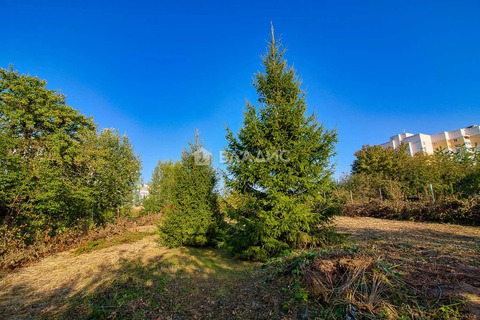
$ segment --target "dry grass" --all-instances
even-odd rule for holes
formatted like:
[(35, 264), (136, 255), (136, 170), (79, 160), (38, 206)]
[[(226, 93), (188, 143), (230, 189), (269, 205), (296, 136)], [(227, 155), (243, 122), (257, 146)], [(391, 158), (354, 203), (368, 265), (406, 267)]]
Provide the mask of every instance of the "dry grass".
[(446, 224), (409, 222), (405, 221), (395, 221), (364, 217), (338, 217), (336, 221), (340, 232), (347, 233), (359, 251), (378, 257), (392, 266), (394, 271), (402, 275), (404, 281), (420, 294), (435, 301), (450, 297), (459, 296), (468, 299), (467, 306), (471, 319), (480, 319), (480, 228)]
[(374, 233), (379, 232), (387, 241), (387, 238), (392, 239), (400, 238), (406, 240), (413, 238), (411, 236), (424, 238), (429, 232), (433, 232), (427, 242), (435, 243), (453, 237), (456, 239), (465, 240), (465, 237), (480, 238), (480, 228), (450, 224), (443, 224), (435, 223), (403, 221), (392, 220), (364, 217), (349, 217), (339, 216), (335, 218), (335, 222), (339, 231), (348, 233), (354, 236), (355, 239), (362, 240), (368, 240), (376, 237)]
[[(302, 316), (302, 311), (281, 309), (288, 297), (292, 277), (278, 277), (268, 267), (262, 269), (256, 264), (240, 262), (217, 250), (184, 248), (168, 249), (160, 246), (155, 235), (148, 235), (138, 241), (113, 246), (81, 254), (74, 254), (73, 250), (55, 254), (29, 266), (0, 276), (0, 319), (49, 318), (73, 319), (88, 318), (135, 319), (234, 319), (291, 319)], [(427, 300), (439, 310), (444, 307), (443, 303), (460, 295), (471, 300), (461, 318), (479, 319), (480, 257), (480, 232), (478, 228), (435, 224), (383, 220), (371, 218), (356, 218), (338, 217), (337, 222), (339, 231), (351, 235), (346, 247), (316, 258), (309, 265), (300, 266), (304, 284), (311, 290), (310, 313), (316, 303), (327, 302), (347, 305), (349, 314), (371, 314), (373, 319), (379, 310), (388, 310), (390, 302), (385, 300), (391, 293), (389, 273), (399, 274), (409, 293)], [(154, 231), (155, 227), (144, 227), (143, 232)], [(389, 267), (380, 272), (378, 266), (383, 264)]]
[(0, 280), (0, 309), (3, 314), (12, 316), (14, 318), (25, 318), (29, 315), (37, 315), (54, 311), (61, 313), (65, 304), (65, 300), (80, 292), (93, 291), (102, 283), (110, 280), (123, 259), (133, 259), (143, 261), (165, 254), (173, 255), (174, 251), (169, 251), (159, 246), (155, 240), (155, 236), (150, 236), (133, 243), (119, 245), (113, 248), (108, 248), (82, 255), (76, 255), (71, 251), (63, 252), (46, 258), (36, 264), (6, 275)]
[(365, 313), (372, 316), (383, 313), (387, 313), (394, 307), (388, 303), (387, 296), (383, 294), (391, 288), (389, 280), (386, 273), (375, 269), (379, 266), (371, 256), (360, 256), (339, 254), (314, 259), (311, 264), (301, 266), (303, 282), (307, 287), (311, 296), (319, 298), (319, 302), (327, 306), (327, 310), (324, 310), (323, 317), (335, 319), (335, 310), (342, 308), (341, 317), (346, 316), (356, 318)]
[[(101, 299), (115, 291), (123, 291), (125, 287), (119, 287), (117, 281), (124, 278), (141, 282), (131, 291), (137, 294), (136, 290), (141, 289), (135, 302), (141, 305), (146, 293), (157, 284), (160, 290), (168, 283), (171, 294), (165, 293), (161, 299), (171, 299), (164, 314), (174, 314), (178, 311), (175, 306), (184, 305), (192, 312), (196, 312), (201, 305), (213, 301), (216, 295), (229, 294), (228, 287), (238, 285), (238, 276), (248, 274), (252, 264), (233, 260), (220, 252), (204, 249), (190, 249), (184, 248), (170, 249), (160, 246), (157, 235), (150, 235), (132, 243), (122, 244), (79, 255), (73, 250), (56, 254), (46, 258), (35, 264), (5, 275), (0, 281), (0, 313), (3, 319), (46, 318), (58, 317), (63, 318), (83, 318), (93, 311), (88, 308), (88, 302), (92, 297)], [(99, 305), (98, 308), (111, 308), (112, 306)], [(124, 317), (130, 318), (129, 310)]]

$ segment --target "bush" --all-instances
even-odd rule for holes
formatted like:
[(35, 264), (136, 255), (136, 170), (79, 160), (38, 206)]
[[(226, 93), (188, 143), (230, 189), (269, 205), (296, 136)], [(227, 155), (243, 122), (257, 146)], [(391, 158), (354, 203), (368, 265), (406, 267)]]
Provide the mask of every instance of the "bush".
[(430, 201), (419, 201), (415, 202), (403, 201), (381, 201), (377, 199), (354, 204), (348, 203), (343, 206), (342, 215), (353, 216), (361, 216), (392, 219), (436, 222), (449, 223), (453, 223), (467, 225), (480, 226), (480, 196), (465, 199), (449, 198), (433, 203)]

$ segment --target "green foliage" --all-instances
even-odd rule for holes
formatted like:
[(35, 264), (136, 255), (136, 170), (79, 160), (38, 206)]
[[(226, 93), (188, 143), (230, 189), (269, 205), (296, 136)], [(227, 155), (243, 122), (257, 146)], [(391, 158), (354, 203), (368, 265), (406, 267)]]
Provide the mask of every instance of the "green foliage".
[[(202, 246), (214, 244), (218, 233), (218, 229), (222, 220), (217, 203), (217, 195), (214, 191), (217, 181), (216, 173), (213, 168), (210, 159), (201, 158), (203, 150), (203, 146), (199, 141), (197, 135), (194, 143), (189, 143), (189, 148), (184, 151), (179, 165), (170, 166), (169, 170), (173, 170), (174, 180), (173, 186), (169, 181), (167, 189), (171, 187), (171, 190), (166, 193), (170, 199), (164, 212), (165, 218), (163, 222), (159, 227), (161, 242), (170, 247), (174, 247), (186, 245), (191, 246)], [(199, 164), (198, 160), (206, 161), (203, 163)]]
[(4, 222), (21, 224), (28, 222), (34, 227), (48, 224), (56, 228), (63, 223), (72, 224), (86, 209), (86, 201), (82, 201), (88, 187), (85, 179), (88, 174), (85, 161), (81, 156), (81, 146), (95, 129), (93, 121), (82, 115), (76, 110), (66, 105), (64, 96), (58, 92), (46, 89), (46, 81), (30, 76), (20, 75), (11, 66), (9, 70), (0, 69), (0, 132), (5, 139), (1, 146), (3, 155), (1, 178), (1, 217)]
[(146, 199), (143, 200), (144, 211), (151, 213), (152, 212), (160, 212), (167, 206), (172, 203), (173, 197), (173, 191), (175, 183), (175, 172), (180, 169), (181, 164), (177, 162), (175, 164), (171, 161), (162, 161), (160, 160), (154, 170), (150, 184), (149, 195)]
[(435, 194), (443, 197), (455, 195), (461, 197), (477, 195), (480, 185), (480, 148), (458, 147), (457, 151), (440, 150), (432, 155), (421, 153), (409, 156), (406, 151), (407, 145), (403, 145), (395, 151), (391, 148), (384, 149), (379, 146), (365, 146), (355, 153), (356, 159), (352, 166), (352, 176), (346, 179), (343, 184), (346, 188), (355, 192), (356, 197), (365, 198), (378, 198), (380, 188), (387, 199), (402, 199), (408, 196), (429, 196), (429, 185), (432, 184)]
[(447, 168), (443, 167), (443, 176), (450, 179), (449, 181), (453, 188), (466, 195), (480, 194), (480, 146), (476, 146), (475, 148), (468, 149), (464, 147), (460, 149), (458, 153), (450, 154), (450, 158), (454, 158), (454, 162), (460, 168), (456, 171), (453, 172), (457, 173), (453, 177)]
[(107, 212), (127, 203), (132, 192), (133, 182), (138, 179), (140, 164), (126, 136), (120, 137), (115, 130), (105, 130), (97, 135), (93, 120), (81, 114), (78, 110), (66, 105), (65, 98), (60, 92), (47, 89), (45, 80), (19, 73), (12, 66), (8, 69), (0, 69), (0, 218), (3, 225), (21, 227), (21, 232), (25, 233), (25, 241), (31, 242), (38, 230), (45, 230), (51, 233), (64, 232), (67, 228), (81, 224), (81, 220), (90, 220), (93, 212), (97, 221), (104, 221)]
[(141, 166), (139, 156), (135, 154), (127, 135), (120, 136), (117, 130), (111, 129), (105, 129), (100, 132), (96, 138), (96, 146), (97, 152), (95, 158), (96, 162), (94, 172), (95, 179), (92, 180), (92, 187), (95, 195), (94, 202), (95, 210), (101, 214), (101, 217), (110, 212), (111, 213), (122, 206), (130, 206), (133, 201), (134, 192), (136, 183), (139, 179)]
[(407, 153), (407, 145), (401, 145), (400, 148), (396, 149), (389, 148), (385, 149), (380, 146), (371, 146), (367, 145), (355, 153), (356, 159), (352, 165), (352, 173), (362, 173), (371, 175), (378, 174), (392, 177), (400, 175), (402, 166), (409, 159), (409, 155)]
[(478, 205), (479, 201), (480, 179), (480, 150), (478, 146), (471, 148), (464, 146), (457, 147), (456, 151), (439, 150), (432, 155), (421, 153), (409, 156), (406, 151), (406, 146), (402, 145), (400, 149), (394, 150), (390, 148), (384, 149), (379, 146), (365, 146), (355, 154), (357, 158), (352, 165), (352, 174), (342, 179), (334, 195), (344, 214), (352, 216), (367, 216), (392, 219), (402, 219), (478, 225), (480, 220)]
[(330, 160), (334, 152), (334, 144), (337, 140), (336, 131), (326, 130), (322, 124), (318, 122), (315, 115), (306, 116), (307, 106), (305, 100), (305, 93), (300, 87), (301, 83), (292, 67), (288, 67), (284, 58), (285, 50), (281, 49), (279, 42), (275, 40), (272, 31), (272, 40), (263, 59), (265, 72), (256, 74), (254, 83), (258, 96), (259, 108), (247, 102), (243, 124), (237, 137), (227, 128), (228, 173), (226, 185), (239, 196), (238, 207), (230, 214), (233, 221), (229, 243), (234, 253), (243, 258), (262, 260), (278, 254), (288, 248), (317, 244), (325, 239), (324, 227), (329, 217), (320, 208), (323, 201), (323, 193), (328, 187), (332, 170)]

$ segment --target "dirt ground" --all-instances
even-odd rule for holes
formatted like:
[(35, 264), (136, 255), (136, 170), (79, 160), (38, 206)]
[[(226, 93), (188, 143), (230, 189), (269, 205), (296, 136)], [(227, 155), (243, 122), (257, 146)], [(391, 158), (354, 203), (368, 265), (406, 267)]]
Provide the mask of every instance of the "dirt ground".
[[(184, 282), (179, 282), (188, 295), (198, 300), (203, 298), (218, 301), (217, 297), (226, 297), (222, 303), (227, 304), (244, 304), (244, 311), (255, 307), (261, 303), (254, 300), (250, 294), (245, 292), (246, 297), (240, 301), (237, 296), (228, 297), (230, 288), (240, 284), (245, 277), (251, 276), (253, 264), (236, 261), (213, 250), (189, 249), (167, 249), (159, 245), (155, 235), (149, 235), (133, 243), (123, 244), (83, 254), (74, 254), (73, 250), (56, 254), (46, 258), (35, 264), (1, 276), (0, 281), (0, 319), (19, 319), (49, 317), (64, 314), (70, 306), (67, 302), (76, 297), (82, 297), (99, 290), (104, 284), (122, 276), (122, 272), (126, 272), (125, 264), (134, 264), (138, 267), (152, 266), (150, 276), (156, 275), (157, 270), (163, 270), (162, 277), (168, 276), (170, 283), (176, 283), (171, 279), (178, 276)], [(394, 221), (360, 217), (353, 218), (339, 217), (336, 221), (339, 232), (350, 235), (350, 244), (362, 250), (371, 252), (392, 264), (396, 272), (402, 273), (418, 284), (418, 290), (434, 295), (459, 294), (469, 299), (470, 312), (480, 319), (480, 228), (440, 224)], [(188, 306), (194, 312), (208, 304), (203, 301)], [(150, 280), (143, 277), (145, 270), (136, 279), (144, 282), (147, 289), (151, 287)], [(273, 302), (270, 302), (269, 308), (281, 308)], [(184, 301), (170, 302), (180, 306)], [(254, 306), (246, 305), (248, 300)], [(185, 289), (186, 283), (192, 287)], [(248, 312), (243, 316), (248, 319)], [(188, 318), (188, 313), (183, 314)]]

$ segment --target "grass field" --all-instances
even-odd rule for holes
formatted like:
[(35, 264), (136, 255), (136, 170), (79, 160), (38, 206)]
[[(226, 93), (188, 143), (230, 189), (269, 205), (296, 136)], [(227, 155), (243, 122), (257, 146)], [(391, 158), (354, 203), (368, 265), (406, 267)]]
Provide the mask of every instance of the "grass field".
[[(273, 262), (265, 265), (235, 260), (220, 250), (186, 248), (168, 249), (159, 245), (152, 228), (147, 227), (136, 234), (119, 235), (117, 239), (86, 244), (80, 248), (48, 257), (35, 264), (1, 276), (0, 281), (0, 319), (46, 318), (73, 319), (258, 319), (286, 319), (309, 318), (315, 307), (325, 301), (311, 294), (298, 295), (309, 286), (300, 281), (300, 287), (290, 275), (285, 276), (284, 268)], [(425, 310), (430, 318), (449, 319), (480, 319), (480, 229), (472, 227), (383, 220), (370, 218), (355, 218), (339, 217), (336, 221), (339, 232), (349, 235), (346, 243), (331, 249), (326, 256), (315, 261), (327, 261), (327, 255), (333, 252), (346, 252), (376, 263), (398, 278), (411, 302), (398, 301), (407, 316), (401, 314), (405, 319), (417, 317), (423, 309), (436, 309), (433, 313)], [(366, 317), (371, 311), (373, 319), (377, 301), (372, 301), (359, 318)], [(399, 318), (400, 313), (383, 313), (384, 318)], [(288, 260), (282, 266), (289, 265)]]

